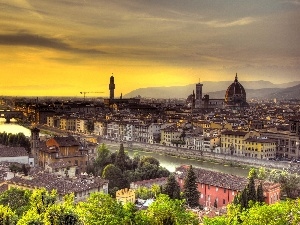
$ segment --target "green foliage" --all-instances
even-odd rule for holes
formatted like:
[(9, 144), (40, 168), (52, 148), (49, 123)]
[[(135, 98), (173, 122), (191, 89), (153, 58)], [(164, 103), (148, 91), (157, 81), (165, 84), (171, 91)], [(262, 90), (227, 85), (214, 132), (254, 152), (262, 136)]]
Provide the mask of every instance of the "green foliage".
[(30, 202), (31, 210), (37, 213), (38, 214), (43, 214), (49, 206), (53, 205), (56, 202), (57, 198), (57, 194), (56, 190), (53, 190), (53, 191), (49, 193), (45, 188), (41, 188), (43, 189), (38, 189), (31, 194), (30, 198)]
[(258, 173), (256, 168), (251, 168), (248, 174), (248, 179), (252, 178), (257, 179)]
[(193, 170), (192, 165), (190, 165), (189, 170), (188, 168), (187, 174), (184, 180), (184, 184), (183, 189), (184, 196), (186, 200), (186, 203), (191, 207), (195, 207), (199, 206), (199, 194), (200, 194), (197, 189), (196, 176)]
[(0, 144), (13, 147), (24, 147), (28, 153), (30, 153), (30, 149), (31, 145), (29, 139), (22, 133), (15, 134), (3, 132), (1, 133), (0, 134)]
[(149, 164), (154, 165), (158, 167), (160, 166), (160, 165), (159, 161), (155, 158), (151, 156), (143, 156), (140, 160), (140, 167), (142, 167), (146, 164)]
[(17, 218), (18, 218), (17, 216), (9, 206), (6, 206), (0, 205), (0, 224), (3, 225), (15, 225), (17, 222)]
[(28, 190), (23, 190), (15, 188), (12, 188), (0, 194), (0, 204), (5, 206), (9, 206), (13, 211), (15, 211), (18, 216), (21, 216), (24, 212), (28, 210), (30, 206), (29, 201), (30, 197), (32, 192)]
[(254, 178), (252, 175), (249, 179), (249, 182), (247, 186), (247, 191), (248, 191), (247, 195), (248, 201), (251, 201), (256, 202), (257, 199), (256, 195), (256, 191), (255, 187)]
[(174, 174), (171, 174), (168, 178), (167, 182), (163, 188), (163, 193), (167, 195), (172, 199), (180, 199), (180, 187), (178, 183), (175, 178)]
[(135, 194), (136, 192), (136, 198), (144, 199), (145, 200), (151, 198), (155, 198), (160, 194), (161, 190), (160, 186), (155, 184), (151, 186), (151, 188), (144, 187), (142, 186), (136, 189)]
[(147, 210), (142, 211), (138, 211), (136, 218), (138, 219), (137, 224), (163, 225), (183, 225), (181, 224), (190, 225), (198, 225), (199, 223), (197, 216), (194, 213), (186, 211), (184, 207), (184, 200), (176, 200), (178, 199), (172, 200), (166, 195), (160, 194), (156, 201), (151, 204)]
[(259, 186), (257, 188), (257, 202), (262, 203), (266, 202), (264, 201), (265, 197), (264, 199), (263, 189), (262, 182), (260, 182)]
[(94, 166), (94, 175), (98, 175), (97, 176), (102, 174), (103, 168), (107, 165), (113, 163), (110, 160), (110, 158), (111, 154), (109, 150), (105, 144), (103, 144), (99, 146), (97, 150), (97, 158), (95, 159)]
[(77, 206), (77, 210), (79, 213), (80, 217), (84, 224), (93, 225), (104, 224), (115, 225), (126, 224), (122, 222), (126, 219), (128, 221), (128, 218), (122, 205), (114, 199), (108, 195), (101, 193), (93, 193), (86, 202), (80, 202)]
[(103, 178), (109, 180), (108, 189), (109, 187), (109, 193), (114, 196), (115, 194), (115, 190), (117, 190), (130, 187), (122, 172), (119, 168), (112, 164), (109, 164), (104, 168), (102, 176)]
[(298, 174), (288, 173), (287, 171), (273, 170), (272, 170), (269, 175), (268, 178), (270, 181), (281, 184), (281, 189), (282, 195), (286, 195), (289, 199), (290, 198), (294, 199), (298, 197), (298, 192), (297, 190), (300, 183), (300, 177)]
[(115, 164), (118, 168), (120, 168), (121, 171), (125, 171), (126, 167), (126, 157), (123, 144), (122, 142), (120, 145), (120, 148), (118, 152), (116, 157)]
[(27, 211), (23, 217), (18, 221), (17, 225), (44, 225), (45, 223), (43, 221), (43, 215), (37, 213), (37, 211), (33, 209)]

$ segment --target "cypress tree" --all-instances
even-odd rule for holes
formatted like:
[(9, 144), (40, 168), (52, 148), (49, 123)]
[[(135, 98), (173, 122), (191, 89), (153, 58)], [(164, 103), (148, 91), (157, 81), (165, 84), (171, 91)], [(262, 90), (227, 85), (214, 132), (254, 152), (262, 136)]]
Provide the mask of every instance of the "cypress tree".
[(173, 174), (169, 174), (171, 175), (169, 176), (166, 184), (163, 188), (163, 189), (162, 193), (166, 194), (172, 199), (180, 199), (180, 188), (178, 182), (176, 180), (174, 175)]
[(118, 152), (116, 157), (115, 164), (118, 168), (120, 168), (122, 172), (124, 172), (126, 168), (126, 157), (123, 144), (122, 142), (120, 145), (120, 148)]
[(254, 177), (252, 175), (249, 179), (249, 182), (247, 186), (248, 192), (248, 201), (253, 200), (251, 201), (256, 202), (257, 199), (256, 194), (256, 190), (254, 181)]
[(257, 188), (257, 202), (262, 203), (264, 203), (264, 199), (263, 190), (262, 183), (261, 181)]
[(246, 187), (241, 193), (240, 203), (241, 207), (241, 209), (247, 209), (248, 207), (248, 190)]
[(197, 189), (196, 176), (194, 171), (192, 167), (192, 165), (190, 165), (189, 170), (188, 168), (187, 174), (184, 180), (184, 185), (183, 189), (184, 196), (188, 205), (191, 207), (195, 207), (199, 206), (199, 193)]

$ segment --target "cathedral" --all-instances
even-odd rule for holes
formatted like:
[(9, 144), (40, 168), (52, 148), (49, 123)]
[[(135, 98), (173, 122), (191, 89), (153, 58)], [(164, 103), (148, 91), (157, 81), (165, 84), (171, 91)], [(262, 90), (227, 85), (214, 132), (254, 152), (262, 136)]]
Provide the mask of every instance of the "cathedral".
[(249, 107), (249, 105), (246, 100), (246, 92), (244, 88), (238, 81), (238, 79), (237, 74), (236, 74), (234, 82), (228, 87), (225, 96), (225, 107), (228, 108), (245, 108)]
[(196, 84), (196, 94), (193, 90), (193, 94), (190, 95), (187, 100), (187, 103), (190, 104), (193, 109), (210, 109), (223, 108), (240, 109), (249, 107), (248, 103), (246, 101), (246, 93), (244, 88), (238, 81), (237, 73), (234, 81), (227, 89), (225, 95), (225, 99), (210, 99), (208, 94), (204, 95), (202, 94), (202, 90), (203, 84), (200, 83), (200, 82)]

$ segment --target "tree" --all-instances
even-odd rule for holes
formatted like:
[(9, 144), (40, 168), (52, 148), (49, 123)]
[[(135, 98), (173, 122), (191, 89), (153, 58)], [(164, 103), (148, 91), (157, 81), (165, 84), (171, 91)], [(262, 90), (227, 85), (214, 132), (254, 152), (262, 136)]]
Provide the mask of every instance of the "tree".
[(188, 170), (187, 169), (187, 174), (184, 180), (183, 193), (186, 200), (186, 203), (191, 207), (195, 207), (199, 206), (199, 193), (197, 189), (196, 176), (193, 170), (192, 166), (191, 164)]
[(31, 210), (35, 212), (40, 215), (41, 214), (43, 214), (47, 209), (47, 208), (55, 203), (57, 199), (57, 192), (56, 190), (52, 190), (50, 193), (44, 188), (34, 190), (30, 197), (30, 204)]
[(115, 164), (118, 168), (120, 168), (121, 171), (124, 172), (126, 168), (126, 157), (123, 144), (122, 142), (120, 145), (120, 148), (118, 152), (116, 157)]
[(7, 225), (15, 225), (17, 223), (17, 219), (18, 217), (14, 212), (9, 206), (0, 205), (0, 224)]
[(111, 163), (110, 158), (111, 153), (105, 144), (103, 144), (99, 146), (97, 150), (97, 156), (94, 163), (94, 170), (95, 174), (93, 175), (101, 175), (104, 167), (109, 164)]
[(15, 211), (18, 216), (21, 216), (24, 212), (28, 210), (30, 206), (29, 201), (30, 197), (32, 192), (28, 190), (24, 190), (15, 188), (12, 188), (0, 194), (0, 204), (5, 206), (9, 206), (13, 211)]
[(79, 215), (77, 210), (76, 209), (74, 201), (74, 193), (66, 195), (65, 195), (63, 199), (63, 202), (59, 202), (48, 207), (43, 217), (45, 225), (80, 225), (82, 224), (79, 218)]
[(256, 190), (255, 186), (254, 177), (251, 176), (249, 179), (249, 182), (247, 186), (247, 191), (248, 191), (247, 195), (248, 201), (251, 201), (256, 202), (257, 199), (256, 194)]
[(178, 183), (175, 178), (174, 174), (170, 174), (166, 183), (163, 187), (163, 193), (167, 195), (172, 199), (180, 199), (180, 187)]
[[(112, 198), (108, 195), (98, 192), (99, 193), (92, 193), (86, 202), (82, 202), (78, 203), (77, 208), (80, 218), (84, 224), (95, 225), (102, 224), (117, 225), (124, 224), (125, 217), (127, 221), (128, 219), (124, 209), (121, 203), (117, 202), (116, 200)], [(133, 223), (126, 223), (129, 224), (135, 224)]]
[(184, 224), (191, 225), (198, 225), (199, 221), (197, 217), (193, 212), (187, 211), (184, 207), (184, 200), (180, 200), (176, 199), (174, 200), (169, 198), (167, 195), (161, 194), (149, 207), (147, 210), (141, 210), (136, 213), (136, 221), (135, 219), (136, 224), (147, 225), (145, 224), (156, 225), (180, 225)]
[(143, 156), (140, 160), (140, 165), (139, 165), (140, 167), (145, 166), (143, 165), (148, 163), (150, 164), (155, 165), (158, 167), (160, 166), (160, 165), (159, 161), (155, 158), (151, 156)]
[(282, 195), (286, 195), (286, 197), (294, 199), (298, 197), (298, 192), (297, 190), (300, 183), (300, 177), (298, 174), (294, 173), (290, 173), (286, 171), (274, 170), (272, 170), (269, 175), (268, 178), (271, 182), (280, 183), (281, 185), (281, 189)]
[(117, 188), (117, 190), (130, 187), (127, 181), (124, 177), (122, 172), (119, 168), (112, 164), (109, 164), (104, 168), (102, 176), (103, 178), (109, 180), (108, 188), (111, 195), (115, 196), (115, 191)]
[(262, 203), (266, 202), (263, 200), (265, 200), (263, 192), (263, 188), (262, 183), (261, 181), (257, 188), (257, 202)]

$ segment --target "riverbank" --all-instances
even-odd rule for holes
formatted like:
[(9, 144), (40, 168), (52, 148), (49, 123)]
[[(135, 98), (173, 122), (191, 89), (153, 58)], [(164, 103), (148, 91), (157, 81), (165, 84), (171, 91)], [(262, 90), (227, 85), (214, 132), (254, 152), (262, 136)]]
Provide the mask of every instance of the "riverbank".
[[(221, 164), (225, 166), (244, 168), (248, 168), (255, 167), (257, 168), (262, 167), (269, 169), (289, 169), (291, 166), (298, 167), (300, 166), (297, 164), (293, 164), (286, 162), (264, 160), (238, 156), (222, 154), (200, 151), (161, 145), (157, 144), (151, 144), (136, 142), (132, 142), (128, 143), (124, 143), (125, 147), (135, 150), (141, 151), (152, 152), (157, 154), (161, 154), (173, 157), (177, 157), (187, 159), (199, 161), (206, 162)], [(37, 125), (42, 134), (56, 136), (54, 135), (67, 135), (72, 133), (56, 128), (54, 128), (43, 125)], [(119, 145), (120, 143), (110, 141), (103, 138), (101, 142), (108, 144), (113, 144)], [(31, 128), (31, 124), (21, 124), (29, 129)], [(85, 134), (78, 134), (83, 138), (85, 138)]]
[[(128, 148), (134, 150), (150, 152), (176, 157), (194, 160), (206, 162), (221, 164), (225, 166), (244, 168), (249, 168), (254, 167), (258, 168), (263, 167), (267, 169), (288, 169), (292, 166), (296, 167), (298, 164), (292, 164), (287, 162), (283, 162), (264, 160), (257, 159), (245, 157), (240, 157), (232, 155), (220, 154), (208, 152), (203, 152), (181, 148), (178, 148), (167, 146), (152, 144), (148, 144), (136, 142), (130, 142), (130, 144), (123, 144)], [(106, 144), (113, 144), (109, 141), (103, 140), (102, 142)], [(121, 143), (115, 143), (117, 145)]]

